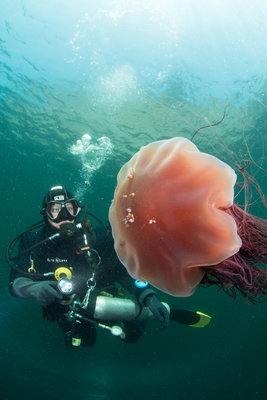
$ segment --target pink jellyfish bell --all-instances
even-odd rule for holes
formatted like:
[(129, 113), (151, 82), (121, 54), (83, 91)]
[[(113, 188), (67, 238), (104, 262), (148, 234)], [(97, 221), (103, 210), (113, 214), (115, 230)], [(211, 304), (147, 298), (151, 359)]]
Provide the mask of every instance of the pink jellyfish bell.
[[(264, 227), (267, 222), (251, 216), (233, 204), (234, 190), (236, 175), (232, 168), (212, 155), (200, 152), (192, 142), (181, 137), (154, 142), (141, 148), (121, 169), (117, 177), (118, 182), (109, 214), (117, 255), (133, 278), (146, 281), (161, 290), (175, 296), (190, 296), (200, 283), (218, 284), (222, 287), (237, 287), (245, 296), (249, 292), (256, 296), (266, 291), (266, 271), (255, 267), (255, 257), (244, 257), (244, 246), (247, 248), (251, 239), (244, 233), (244, 222), (254, 224), (253, 232), (261, 249), (258, 253), (262, 261), (266, 256), (266, 234), (264, 239)], [(255, 287), (261, 288), (256, 294)]]

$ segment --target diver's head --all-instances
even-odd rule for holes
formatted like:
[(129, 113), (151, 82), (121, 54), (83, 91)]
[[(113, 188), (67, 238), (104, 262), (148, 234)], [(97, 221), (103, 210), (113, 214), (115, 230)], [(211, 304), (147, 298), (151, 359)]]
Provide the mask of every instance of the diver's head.
[(43, 201), (43, 207), (41, 213), (44, 217), (45, 222), (48, 223), (57, 229), (60, 229), (61, 224), (67, 222), (74, 222), (81, 210), (81, 208), (77, 200), (62, 186), (55, 186), (50, 189), (46, 194)]

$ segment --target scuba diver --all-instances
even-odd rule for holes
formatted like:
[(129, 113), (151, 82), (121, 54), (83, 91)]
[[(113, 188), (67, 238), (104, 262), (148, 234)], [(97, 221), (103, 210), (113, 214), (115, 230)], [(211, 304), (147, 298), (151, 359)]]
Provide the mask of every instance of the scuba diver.
[[(18, 236), (9, 244), (7, 252), (7, 259), (12, 268), (10, 275), (10, 282), (9, 286), (11, 295), (21, 298), (35, 298), (42, 308), (44, 318), (51, 321), (57, 321), (64, 334), (65, 343), (70, 347), (93, 346), (96, 340), (96, 325), (109, 330), (112, 334), (129, 343), (134, 343), (142, 336), (148, 319), (158, 319), (164, 328), (169, 324), (170, 311), (169, 306), (160, 302), (155, 292), (149, 286), (147, 282), (137, 281), (130, 277), (128, 273), (116, 255), (110, 228), (104, 226), (98, 218), (87, 212), (87, 208), (81, 206), (64, 186), (56, 186), (49, 189), (44, 198), (41, 212), (44, 220), (34, 225)], [(86, 218), (88, 214), (94, 217), (101, 224), (92, 230), (91, 221)], [(19, 240), (18, 254), (15, 258), (9, 255)], [(126, 290), (134, 299), (125, 298)], [(79, 219), (83, 209), (83, 218)]]
[[(101, 221), (94, 215), (87, 211), (87, 207), (81, 206), (78, 201), (62, 186), (51, 187), (44, 197), (42, 208), (43, 221), (38, 222), (16, 237), (9, 243), (6, 256), (11, 269), (9, 287), (11, 295), (20, 298), (35, 298), (42, 308), (44, 318), (51, 321), (56, 321), (64, 333), (65, 344), (73, 348), (84, 346), (94, 346), (96, 339), (96, 327), (104, 328), (127, 343), (136, 343), (143, 333), (148, 320), (159, 320), (163, 328), (168, 326), (170, 320), (192, 327), (202, 328), (209, 324), (211, 317), (199, 311), (172, 309), (165, 303), (161, 303), (147, 282), (135, 280), (131, 277), (116, 255), (110, 227), (105, 227)], [(91, 221), (87, 219), (87, 214), (98, 220), (99, 226), (92, 228)], [(18, 255), (12, 257), (11, 254), (18, 243)]]

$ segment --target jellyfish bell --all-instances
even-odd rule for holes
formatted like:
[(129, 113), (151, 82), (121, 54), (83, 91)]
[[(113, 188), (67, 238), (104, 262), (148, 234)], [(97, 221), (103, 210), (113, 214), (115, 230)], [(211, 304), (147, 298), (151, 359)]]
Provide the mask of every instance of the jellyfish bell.
[[(236, 255), (242, 246), (242, 241), (239, 235), (237, 222), (241, 218), (236, 218), (232, 211), (236, 176), (232, 168), (212, 155), (200, 152), (194, 144), (187, 139), (179, 137), (155, 142), (141, 148), (121, 169), (118, 175), (117, 184), (109, 214), (115, 249), (120, 260), (133, 278), (146, 281), (164, 292), (176, 296), (190, 296), (205, 277), (207, 269), (212, 272), (225, 261)], [(223, 268), (219, 269), (220, 280), (232, 284), (237, 271), (224, 277)], [(230, 266), (234, 269), (234, 261)]]
[(237, 227), (233, 218), (224, 212), (233, 202), (233, 189), (236, 179), (235, 171), (226, 164), (209, 154), (201, 153), (193, 143), (184, 138), (179, 137), (155, 142), (141, 148), (128, 163), (123, 166), (118, 176), (118, 184), (110, 210), (109, 216), (118, 256), (132, 277), (136, 279), (146, 280), (163, 291), (176, 296), (186, 296), (191, 294), (202, 279), (205, 273), (201, 266), (216, 264), (237, 252), (242, 244), (237, 232)]

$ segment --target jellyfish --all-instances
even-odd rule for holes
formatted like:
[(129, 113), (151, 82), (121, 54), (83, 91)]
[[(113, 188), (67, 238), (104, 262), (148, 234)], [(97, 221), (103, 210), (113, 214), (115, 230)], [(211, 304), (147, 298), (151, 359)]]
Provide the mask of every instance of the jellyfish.
[(117, 179), (117, 185), (109, 212), (115, 249), (120, 260), (134, 279), (146, 281), (160, 290), (174, 296), (184, 297), (192, 295), (199, 285), (211, 286), (215, 284), (234, 297), (238, 291), (251, 301), (266, 294), (267, 290), (267, 273), (263, 266), (266, 261), (267, 242), (266, 235), (267, 221), (250, 215), (234, 202), (234, 188), (236, 181), (235, 171), (228, 165), (214, 156), (199, 151), (193, 142), (180, 136), (166, 140), (157, 141), (141, 148), (120, 170)]

